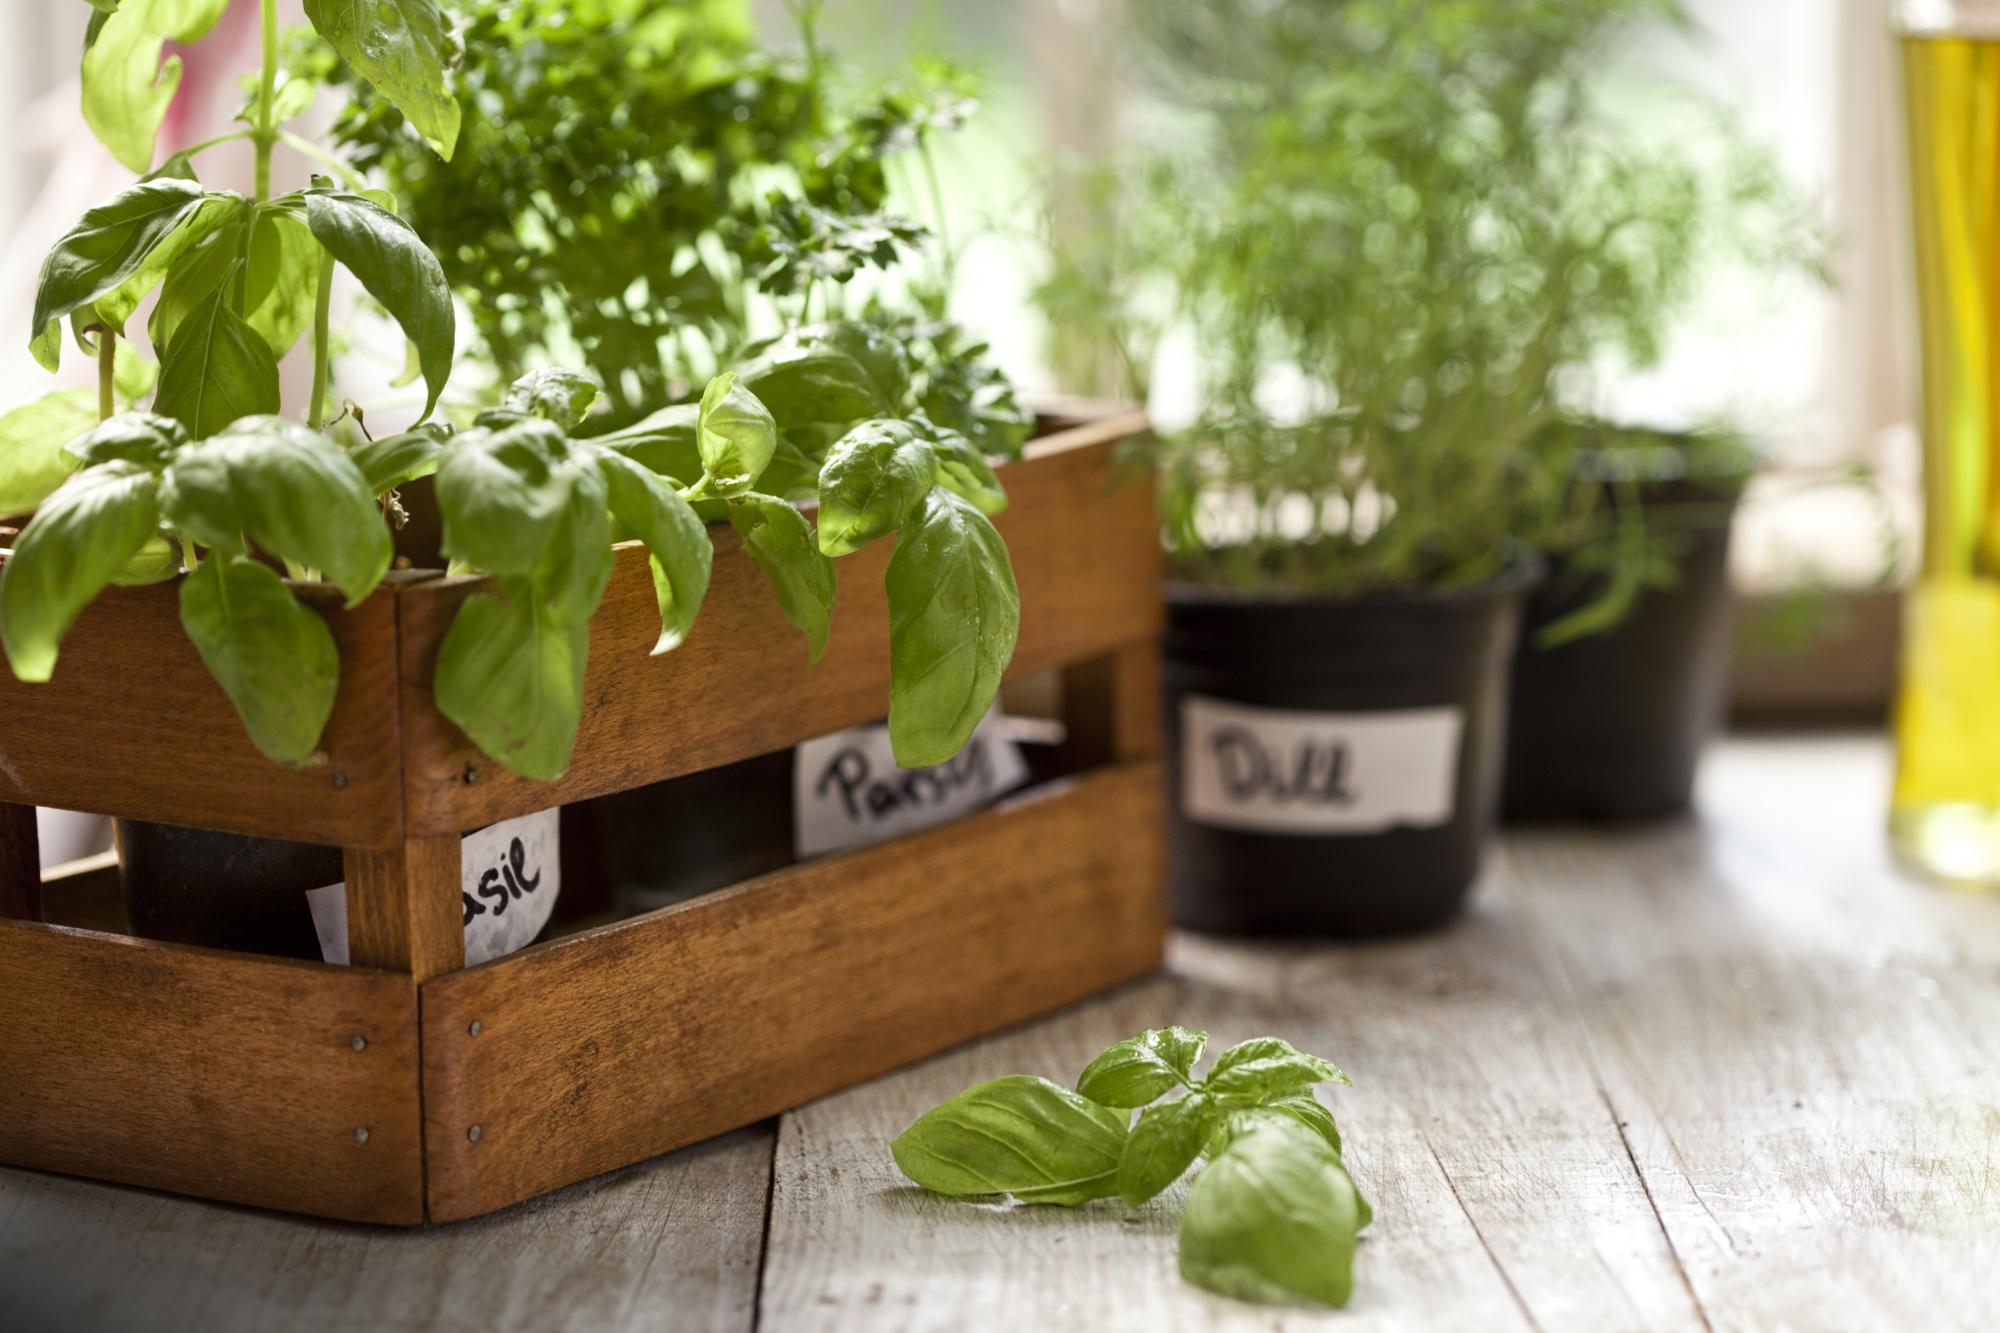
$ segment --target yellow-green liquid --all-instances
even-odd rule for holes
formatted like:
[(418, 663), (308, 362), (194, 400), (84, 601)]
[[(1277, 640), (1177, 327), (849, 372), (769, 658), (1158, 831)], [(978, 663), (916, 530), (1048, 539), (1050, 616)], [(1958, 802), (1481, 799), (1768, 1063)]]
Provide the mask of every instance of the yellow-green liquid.
[(1968, 884), (2000, 885), (2000, 40), (1951, 37), (1905, 37), (1901, 42), (1909, 130), (1922, 350), (1925, 525), (1921, 567), (1906, 609), (1902, 683), (1896, 718), (1898, 761), (1891, 816), (1891, 838), (1904, 861), (1941, 878)]

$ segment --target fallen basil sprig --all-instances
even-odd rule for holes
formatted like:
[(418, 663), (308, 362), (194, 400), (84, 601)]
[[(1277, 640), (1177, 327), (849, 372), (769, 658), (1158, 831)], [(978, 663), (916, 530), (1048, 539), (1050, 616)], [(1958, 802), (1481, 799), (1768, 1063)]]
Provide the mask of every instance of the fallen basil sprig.
[[(953, 1197), (1011, 1196), (1023, 1202), (1072, 1206), (1115, 1195), (1134, 1208), (1165, 1192), (1202, 1156), (1208, 1159), (1189, 1191), (1180, 1226), (1180, 1270), (1186, 1281), (1250, 1302), (1345, 1304), (1350, 1296), (1356, 1239), (1373, 1215), (1344, 1165), (1335, 1119), (1312, 1091), (1321, 1082), (1349, 1082), (1337, 1067), (1273, 1037), (1247, 1040), (1218, 1056), (1205, 1079), (1192, 1074), (1208, 1039), (1205, 1032), (1171, 1026), (1143, 1033), (1107, 1049), (1085, 1069), (1074, 1092), (1042, 1078), (1016, 1075), (978, 1084), (926, 1113), (893, 1142), (891, 1151), (902, 1173), (927, 1190)], [(1178, 1087), (1187, 1090), (1178, 1100), (1159, 1100)], [(1128, 1127), (1132, 1108), (1144, 1108)]]

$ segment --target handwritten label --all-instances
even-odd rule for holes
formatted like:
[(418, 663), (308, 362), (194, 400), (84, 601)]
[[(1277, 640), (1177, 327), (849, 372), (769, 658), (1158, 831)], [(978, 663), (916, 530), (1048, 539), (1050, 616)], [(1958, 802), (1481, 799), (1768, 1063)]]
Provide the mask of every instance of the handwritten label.
[(869, 845), (973, 813), (1028, 780), (1028, 768), (1016, 742), (1007, 734), (1007, 720), (996, 711), (987, 714), (956, 758), (931, 768), (908, 770), (896, 766), (886, 725), (863, 726), (806, 742), (796, 748), (794, 770), (794, 845), (801, 858)]
[(1259, 832), (1303, 834), (1375, 833), (1396, 826), (1434, 826), (1451, 820), (1464, 711), (1449, 707), (1355, 713), (1304, 712), (1261, 708), (1196, 695), (1182, 700), (1182, 807), (1187, 818), (1215, 826)]
[[(559, 810), (552, 809), (498, 823), (463, 837), (461, 847), (461, 906), (466, 964), (470, 966), (517, 951), (535, 938), (548, 920), (560, 889)], [(306, 893), (325, 962), (345, 965), (349, 961), (345, 883), (341, 882)]]

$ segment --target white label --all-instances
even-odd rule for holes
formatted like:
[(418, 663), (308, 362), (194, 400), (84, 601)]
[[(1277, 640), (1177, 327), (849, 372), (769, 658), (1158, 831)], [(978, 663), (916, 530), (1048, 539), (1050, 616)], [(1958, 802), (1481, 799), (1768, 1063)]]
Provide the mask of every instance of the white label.
[(1463, 710), (1449, 707), (1355, 713), (1324, 713), (1269, 709), (1189, 695), (1182, 702), (1182, 802), (1187, 818), (1215, 826), (1274, 833), (1339, 834), (1377, 832), (1399, 825), (1432, 826), (1448, 822), (1453, 814)]
[(942, 765), (910, 771), (896, 766), (886, 725), (863, 726), (806, 742), (796, 748), (794, 770), (794, 844), (800, 858), (873, 844), (969, 814), (1028, 780), (1028, 767), (1001, 714), (995, 709), (984, 718), (959, 754)]
[[(465, 962), (468, 967), (517, 951), (533, 940), (547, 922), (560, 889), (559, 809), (550, 809), (498, 823), (463, 837), (461, 847), (462, 908)], [(341, 882), (306, 892), (325, 962), (344, 965), (349, 961), (345, 883)]]

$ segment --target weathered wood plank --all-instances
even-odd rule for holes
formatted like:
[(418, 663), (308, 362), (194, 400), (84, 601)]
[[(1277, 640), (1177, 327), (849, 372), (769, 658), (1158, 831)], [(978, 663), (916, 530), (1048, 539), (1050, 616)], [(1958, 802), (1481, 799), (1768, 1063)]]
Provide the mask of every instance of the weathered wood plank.
[(886, 1150), (891, 1138), (927, 1107), (974, 1081), (1024, 1071), (1071, 1081), (1100, 1047), (1144, 1028), (1179, 1022), (1212, 1030), (1211, 1053), (1242, 1037), (1274, 1033), (1341, 1062), (1357, 1087), (1327, 1090), (1351, 1147), (1351, 1165), (1378, 1212), (1358, 1259), (1356, 1299), (1339, 1323), (1343, 1329), (1700, 1328), (1700, 1320), (1593, 1078), (1578, 1025), (1543, 973), (1537, 944), (1517, 917), (1488, 903), (1449, 934), (1357, 950), (1234, 944), (1183, 937), (1170, 958), (1177, 979), (1132, 987), (1115, 997), (822, 1101), (782, 1121), (763, 1302), (767, 1328), (941, 1329), (1011, 1322), (1021, 1327), (1318, 1328), (1320, 1315), (1243, 1306), (1183, 1286), (1174, 1268), (1180, 1191), (1131, 1214), (1113, 1201), (1078, 1210), (981, 1208), (934, 1199), (906, 1186)]
[(1532, 916), (1584, 1019), (1607, 1094), (1690, 1281), (1716, 1328), (1904, 1328), (1990, 1330), (2000, 1321), (2000, 1288), (1991, 1281), (2000, 1245), (2000, 897), (1959, 894), (1900, 878), (1888, 865), (1881, 830), (1887, 806), (1886, 766), (1878, 743), (1786, 741), (1736, 744), (1713, 761), (1701, 794), (1705, 822), (1628, 835), (1534, 835), (1510, 843), (1504, 892)]
[(247, 957), (20, 922), (0, 924), (0, 1162), (100, 1177), (242, 1203), (407, 1226), (422, 1221), (416, 991), (410, 979), (379, 972)]
[(281, 768), (256, 751), (236, 713), (180, 627), (176, 583), (108, 589), (85, 610), (66, 637), (51, 681), (25, 685), (0, 668), (0, 799), (326, 844), (392, 847), (402, 835), (402, 772), (397, 750), (396, 623), (394, 592), (381, 590), (352, 610), (343, 610), (333, 588), (301, 584), (299, 594), (326, 617), (342, 662), (339, 692), (321, 742), (326, 762), (298, 768)]
[(1157, 762), (1113, 768), (1027, 795), (977, 816), (845, 856), (810, 862), (637, 920), (600, 928), (424, 984), (424, 1087), (430, 1214), (435, 1221), (477, 1215), (540, 1191), (756, 1120), (959, 1042), (1156, 969), (1164, 934)]
[(344, 1227), (41, 1174), (0, 1170), (0, 1323), (23, 1330), (148, 1330), (152, 1333), (259, 1333), (263, 1330), (424, 1330), (428, 1333), (593, 1333), (652, 1329), (742, 1333), (750, 1331), (774, 1127), (766, 1123), (542, 1198), (491, 1218), (417, 1232)]
[[(408, 822), (413, 834), (469, 831), (490, 822), (763, 754), (885, 715), (888, 695), (888, 615), (882, 577), (894, 543), (883, 540), (837, 562), (839, 590), (828, 647), (817, 665), (809, 664), (801, 635), (784, 620), (761, 572), (726, 526), (716, 526), (713, 577), (701, 614), (684, 645), (659, 657), (649, 655), (658, 634), (658, 613), (645, 551), (634, 543), (621, 547), (607, 591), (591, 625), (591, 656), (583, 687), (587, 703), (570, 770), (552, 785), (520, 778), (483, 756), (437, 711), (432, 690), (437, 651), (461, 602), (481, 585), (471, 578), (409, 588), (401, 592), (402, 697), (408, 759)], [(1114, 486), (1116, 444), (1144, 426), (1143, 414), (1129, 414), (1038, 441), (1026, 462), (1001, 470), (1012, 503), (995, 522), (1008, 541), (1022, 603), (1020, 635), (1010, 678), (1076, 662), (1153, 636), (1160, 623), (1157, 520), (1150, 489), (1139, 478)]]

